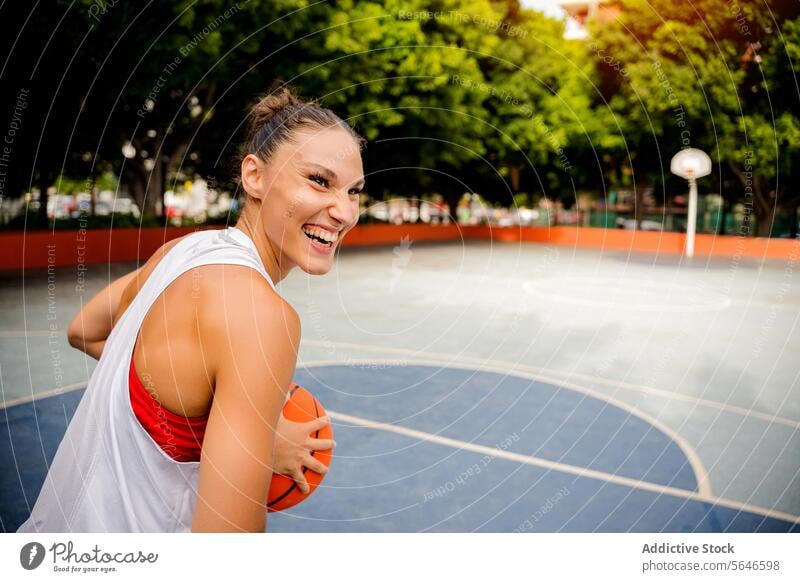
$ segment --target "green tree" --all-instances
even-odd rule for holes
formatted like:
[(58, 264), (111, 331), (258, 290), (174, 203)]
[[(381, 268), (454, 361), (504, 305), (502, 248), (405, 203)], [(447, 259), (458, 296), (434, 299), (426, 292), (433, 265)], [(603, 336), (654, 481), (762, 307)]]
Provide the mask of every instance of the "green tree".
[(768, 237), (778, 201), (787, 202), (790, 196), (782, 186), (792, 174), (798, 146), (797, 91), (788, 87), (788, 57), (797, 45), (796, 7), (769, 1), (771, 11), (755, 0), (733, 3), (722, 0), (697, 0), (689, 5), (663, 0), (622, 0), (619, 20), (607, 23), (593, 23), (590, 42), (605, 80), (602, 84), (612, 112), (620, 122), (630, 155), (619, 149), (616, 156), (625, 155), (637, 183), (652, 181), (667, 184), (669, 158), (682, 147), (695, 146), (708, 152), (716, 163), (714, 177), (722, 194), (731, 199), (731, 189), (723, 187), (732, 174), (740, 182), (735, 194), (758, 219), (751, 232)]
[(586, 119), (591, 119), (591, 100), (587, 95), (593, 69), (581, 46), (563, 40), (563, 25), (534, 11), (523, 10), (516, 1), (493, 2), (489, 1), (444, 0), (434, 2), (390, 0), (386, 2), (327, 2), (314, 31), (330, 25), (321, 38), (311, 37), (307, 45), (311, 58), (301, 66), (296, 82), (322, 98), (325, 103), (344, 112), (371, 141), (366, 152), (370, 174), (367, 184), (371, 192), (413, 195), (428, 191), (442, 192), (453, 211), (463, 191), (479, 191), (491, 200), (510, 203), (522, 177), (539, 184), (543, 173), (565, 182), (564, 168), (559, 168), (560, 148), (572, 147), (587, 135)]
[(570, 203), (574, 201), (578, 187), (602, 183), (602, 176), (593, 174), (593, 168), (601, 172), (600, 165), (590, 163), (596, 144), (602, 141), (606, 146), (619, 144), (610, 130), (611, 116), (606, 110), (593, 108), (597, 95), (597, 71), (583, 42), (564, 39), (564, 24), (531, 10), (509, 11), (505, 16), (519, 28), (516, 34), (505, 35), (495, 49), (492, 59), (485, 62), (488, 80), (498, 89), (483, 105), (499, 129), (489, 137), (489, 147), (509, 167), (513, 181), (514, 169), (519, 167), (526, 190), (537, 191)]
[[(245, 121), (247, 105), (255, 93), (264, 92), (273, 77), (280, 74), (279, 60), (264, 57), (290, 44), (293, 38), (301, 33), (305, 24), (303, 0), (274, 2), (230, 2), (219, 0), (192, 0), (147, 4), (116, 3), (99, 12), (96, 0), (81, 0), (84, 23), (89, 33), (77, 56), (93, 76), (84, 88), (79, 132), (83, 146), (96, 160), (111, 160), (145, 216), (156, 216), (170, 178), (179, 179), (197, 172), (211, 172), (235, 152), (235, 136)], [(282, 55), (285, 64), (297, 56), (289, 51)]]
[(453, 171), (486, 153), (486, 137), (491, 129), (479, 120), (484, 96), (459, 84), (459, 78), (482, 76), (479, 63), (482, 54), (487, 54), (498, 39), (484, 29), (462, 22), (463, 17), (479, 15), (487, 18), (495, 14), (488, 2), (472, 2), (466, 14), (467, 3), (460, 1), (426, 2), (420, 0), (390, 0), (386, 2), (333, 2), (325, 4), (314, 30), (321, 32), (307, 41), (309, 57), (298, 69), (298, 78), (293, 81), (348, 118), (370, 141), (365, 152), (368, 170), (368, 189), (379, 196), (390, 193), (412, 196), (433, 190), (442, 192), (453, 203), (469, 186)]

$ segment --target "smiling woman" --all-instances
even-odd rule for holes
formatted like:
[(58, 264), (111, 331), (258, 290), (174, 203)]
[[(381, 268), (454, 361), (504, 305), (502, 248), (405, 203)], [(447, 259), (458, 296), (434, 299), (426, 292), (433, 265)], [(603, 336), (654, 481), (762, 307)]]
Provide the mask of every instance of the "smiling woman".
[(315, 104), (303, 102), (287, 88), (262, 98), (253, 108), (248, 136), (240, 157), (240, 178), (246, 201), (236, 226), (214, 231), (199, 231), (165, 244), (140, 269), (110, 284), (86, 305), (69, 327), (70, 344), (99, 360), (52, 464), (30, 517), (18, 532), (75, 532), (266, 531), (267, 495), (274, 472), (292, 477), (303, 494), (310, 490), (303, 471), (327, 472), (327, 467), (311, 452), (332, 449), (334, 441), (309, 436), (329, 423), (327, 417), (303, 423), (289, 422), (281, 413), (295, 369), (301, 330), (299, 314), (279, 295), (275, 286), (295, 267), (320, 276), (331, 269), (334, 249), (358, 220), (358, 195), (365, 182), (360, 154), (364, 141), (334, 113)]
[(245, 194), (244, 207), (237, 226), (272, 249), (276, 264), (265, 264), (279, 280), (295, 266), (310, 274), (324, 274), (330, 270), (334, 251), (345, 234), (357, 224), (359, 212), (359, 195), (364, 185), (363, 168), (360, 154), (364, 141), (354, 130), (331, 111), (310, 103), (301, 102), (293, 92), (286, 88), (264, 98), (253, 109), (248, 135), (241, 154), (240, 182)]

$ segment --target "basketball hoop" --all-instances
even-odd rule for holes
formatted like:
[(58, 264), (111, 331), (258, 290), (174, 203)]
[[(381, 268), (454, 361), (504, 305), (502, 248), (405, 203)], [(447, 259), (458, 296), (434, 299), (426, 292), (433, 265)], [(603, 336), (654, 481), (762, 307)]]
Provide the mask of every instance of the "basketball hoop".
[(694, 249), (697, 213), (697, 188), (696, 179), (711, 174), (712, 162), (708, 155), (701, 150), (694, 148), (688, 148), (679, 152), (672, 158), (670, 169), (672, 173), (688, 180), (689, 184), (689, 205), (687, 211), (687, 235), (685, 249), (686, 256), (691, 258), (694, 254)]
[(687, 148), (676, 154), (672, 159), (670, 168), (672, 173), (687, 179), (703, 177), (711, 173), (712, 164), (711, 160), (707, 154), (701, 150), (694, 148)]

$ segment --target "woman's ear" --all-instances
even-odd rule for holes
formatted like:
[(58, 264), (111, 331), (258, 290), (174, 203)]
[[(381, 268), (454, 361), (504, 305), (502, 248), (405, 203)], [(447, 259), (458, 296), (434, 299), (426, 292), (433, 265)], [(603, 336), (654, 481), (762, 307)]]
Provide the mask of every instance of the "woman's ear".
[(263, 164), (261, 160), (253, 154), (249, 154), (242, 159), (241, 170), (241, 180), (242, 186), (246, 193), (250, 196), (257, 199), (262, 199), (263, 195), (261, 188), (261, 181), (263, 169)]

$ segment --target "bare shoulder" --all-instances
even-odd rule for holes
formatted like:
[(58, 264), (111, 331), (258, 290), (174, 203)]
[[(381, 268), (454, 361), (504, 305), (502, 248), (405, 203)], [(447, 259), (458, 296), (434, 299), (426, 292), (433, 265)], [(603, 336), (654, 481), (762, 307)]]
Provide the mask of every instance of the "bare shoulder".
[(270, 283), (260, 272), (251, 267), (233, 264), (209, 264), (195, 268), (196, 272), (193, 276), (193, 286), (201, 302), (203, 320), (211, 325), (228, 323), (230, 317), (243, 318), (270, 318), (281, 314), (289, 319), (300, 318), (288, 302), (280, 296)]
[[(211, 354), (210, 368), (217, 371), (227, 360), (238, 359), (240, 365), (263, 365), (265, 353), (272, 350), (285, 350), (296, 353), (301, 333), (301, 320), (295, 309), (277, 293), (270, 283), (256, 270), (247, 266), (227, 264), (213, 264), (199, 267), (192, 281), (193, 291), (199, 295), (197, 319), (204, 352)], [(242, 356), (246, 353), (259, 357), (248, 362)]]

